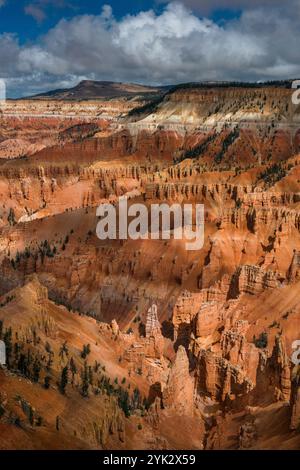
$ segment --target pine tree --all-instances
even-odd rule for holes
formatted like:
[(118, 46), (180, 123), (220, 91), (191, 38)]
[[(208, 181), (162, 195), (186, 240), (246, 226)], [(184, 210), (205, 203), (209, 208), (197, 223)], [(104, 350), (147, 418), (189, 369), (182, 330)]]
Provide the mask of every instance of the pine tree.
[(34, 382), (38, 382), (39, 380), (41, 368), (41, 364), (39, 360), (36, 358), (34, 363), (33, 366), (33, 380)]
[(56, 416), (56, 430), (59, 431), (60, 429), (60, 417), (58, 416)]
[(130, 409), (129, 396), (128, 392), (120, 388), (118, 394), (118, 404), (119, 406), (123, 411), (126, 417), (129, 417), (130, 415)]
[(51, 378), (50, 376), (45, 376), (44, 381), (44, 387), (45, 389), (49, 389), (50, 388)]
[(16, 224), (15, 215), (14, 211), (11, 207), (8, 215), (8, 219), (7, 219), (10, 225), (12, 226)]
[(67, 341), (66, 340), (60, 348), (59, 355), (59, 356), (61, 360), (62, 362), (64, 358), (64, 356), (68, 357), (69, 353), (67, 345)]
[(9, 368), (11, 367), (12, 357), (13, 348), (12, 339), (12, 328), (10, 327), (5, 331), (4, 338), (3, 338), (6, 348), (6, 359), (7, 367)]
[(19, 344), (19, 343), (16, 342), (14, 345), (14, 362), (17, 363), (18, 363), (20, 355), (21, 347)]
[(28, 376), (28, 368), (27, 357), (26, 355), (22, 353), (19, 358), (17, 365), (17, 368), (23, 375)]
[(68, 383), (68, 366), (66, 366), (62, 369), (61, 373), (61, 377), (59, 385), (60, 392), (63, 394), (65, 394), (66, 387)]
[(83, 349), (81, 353), (81, 356), (84, 360), (89, 355), (91, 351), (90, 344), (88, 344), (83, 346)]
[(135, 388), (133, 393), (132, 400), (132, 405), (133, 409), (137, 409), (140, 408), (141, 404), (141, 394), (138, 388)]
[(75, 376), (77, 373), (77, 368), (74, 360), (72, 356), (71, 358), (70, 363), (70, 370), (72, 375), (72, 379), (71, 383), (73, 387), (74, 385), (74, 380)]

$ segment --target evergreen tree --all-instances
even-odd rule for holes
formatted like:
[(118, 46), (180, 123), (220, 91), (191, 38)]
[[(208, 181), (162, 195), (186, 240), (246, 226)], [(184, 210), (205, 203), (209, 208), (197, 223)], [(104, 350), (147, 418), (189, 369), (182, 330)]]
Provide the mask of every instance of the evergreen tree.
[(11, 367), (13, 347), (12, 340), (12, 328), (10, 327), (5, 331), (4, 338), (3, 338), (6, 348), (6, 359), (7, 367), (9, 368)]
[(19, 344), (20, 343), (15, 343), (14, 346), (14, 362), (17, 363), (18, 363), (20, 355), (21, 347)]
[(81, 353), (81, 356), (84, 360), (89, 355), (91, 351), (90, 344), (88, 344), (83, 346), (83, 349)]
[(59, 386), (60, 392), (63, 394), (65, 394), (66, 387), (68, 383), (68, 366), (66, 366), (62, 369), (61, 374), (61, 376)]
[(45, 376), (44, 381), (44, 387), (45, 389), (49, 389), (50, 388), (51, 378), (50, 376)]
[(27, 357), (26, 355), (22, 353), (19, 358), (17, 365), (18, 370), (23, 374), (23, 375), (28, 376), (28, 368)]
[(75, 376), (77, 373), (77, 368), (74, 360), (72, 356), (71, 358), (70, 363), (70, 369), (72, 376), (72, 382), (71, 380), (72, 387), (74, 384), (74, 380)]
[(32, 407), (30, 407), (29, 412), (29, 420), (32, 427), (34, 424), (34, 416)]
[(13, 209), (11, 208), (10, 207), (9, 216), (8, 214), (8, 219), (7, 219), (10, 225), (12, 226), (16, 224), (15, 214)]
[(123, 411), (126, 417), (129, 417), (130, 415), (130, 404), (129, 395), (127, 391), (120, 388), (118, 394), (118, 404), (119, 406)]
[(34, 382), (38, 382), (39, 380), (41, 368), (41, 364), (39, 360), (36, 358), (33, 365), (33, 377), (32, 377)]
[(56, 430), (59, 431), (60, 429), (60, 417), (58, 416), (56, 416)]
[(64, 358), (65, 355), (67, 359), (69, 354), (69, 353), (67, 345), (67, 341), (65, 341), (60, 348), (59, 352), (59, 356), (62, 362)]

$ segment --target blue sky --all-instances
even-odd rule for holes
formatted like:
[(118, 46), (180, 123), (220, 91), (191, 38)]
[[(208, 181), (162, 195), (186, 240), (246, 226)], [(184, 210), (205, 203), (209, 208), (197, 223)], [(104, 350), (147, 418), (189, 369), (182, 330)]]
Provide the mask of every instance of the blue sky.
[(205, 80), (256, 80), (289, 78), (300, 76), (300, 0), (184, 0), (172, 1), (166, 0), (108, 1), (88, 0), (0, 0), (0, 78), (5, 79), (9, 96), (20, 96), (55, 88), (72, 86), (82, 79), (113, 80), (157, 84), (165, 84)]
[[(22, 42), (35, 39), (40, 35), (45, 33), (57, 23), (62, 18), (71, 18), (78, 15), (87, 14), (96, 15), (100, 13), (103, 5), (109, 3), (113, 8), (115, 15), (119, 18), (129, 13), (133, 14), (143, 10), (148, 10), (153, 7), (158, 10), (162, 8), (162, 4), (156, 4), (152, 1), (145, 0), (129, 1), (118, 1), (114, 0), (109, 2), (93, 0), (67, 0), (60, 2), (51, 1), (45, 2), (22, 0), (7, 0), (0, 11), (0, 32), (4, 32), (17, 33)], [(44, 16), (44, 19), (39, 19), (39, 13)], [(37, 7), (30, 9), (30, 6)]]
[[(136, 14), (142, 11), (153, 9), (159, 14), (165, 6), (164, 2), (148, 0), (131, 0), (123, 1), (113, 0), (109, 1), (85, 0), (61, 0), (55, 1), (31, 0), (6, 0), (0, 11), (0, 32), (16, 33), (20, 39), (21, 44), (34, 40), (45, 33), (56, 25), (61, 18), (71, 19), (72, 17), (85, 14), (96, 15), (100, 13), (103, 6), (109, 3), (114, 11), (114, 15), (119, 19), (129, 14)], [(242, 8), (232, 8), (230, 4), (227, 8), (222, 5), (210, 12), (207, 16), (219, 22), (227, 21), (228, 19), (239, 16)], [(194, 11), (201, 16), (201, 11), (200, 14), (196, 7)]]

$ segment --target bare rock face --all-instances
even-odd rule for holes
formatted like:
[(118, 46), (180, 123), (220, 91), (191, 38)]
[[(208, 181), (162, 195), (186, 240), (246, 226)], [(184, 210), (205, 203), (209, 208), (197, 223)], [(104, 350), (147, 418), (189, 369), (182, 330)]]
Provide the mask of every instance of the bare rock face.
[(245, 265), (238, 268), (232, 279), (231, 293), (232, 297), (234, 297), (240, 294), (246, 293), (255, 295), (262, 292), (266, 289), (279, 287), (280, 283), (279, 281), (280, 275), (279, 273), (272, 271), (267, 271), (262, 268), (258, 266)]
[(223, 332), (221, 340), (221, 348), (224, 359), (225, 357), (232, 364), (241, 368), (255, 386), (257, 370), (259, 363), (259, 352), (255, 345), (247, 342), (245, 334), (249, 326), (248, 322), (239, 320), (232, 329)]
[(296, 251), (295, 250), (293, 257), (290, 267), (287, 274), (287, 278), (289, 282), (298, 282), (296, 281), (300, 280), (300, 252)]
[[(253, 344), (248, 342), (246, 338), (246, 333), (249, 327), (248, 321), (235, 320), (232, 326), (230, 321), (226, 322), (218, 346), (205, 348), (205, 342), (208, 337), (201, 338), (201, 337), (196, 338), (192, 344), (192, 350), (197, 362), (196, 371), (196, 378), (198, 391), (202, 390), (212, 399), (221, 402), (230, 402), (242, 396), (246, 397), (249, 392), (255, 388), (256, 382), (256, 376), (260, 358), (259, 350)], [(200, 319), (200, 326), (196, 332), (210, 335), (220, 324), (222, 314), (222, 310), (219, 305), (215, 305), (212, 314), (215, 310), (215, 322), (210, 322), (208, 329), (204, 319), (204, 327), (201, 331), (201, 316)], [(208, 319), (211, 318), (211, 314), (207, 314)]]
[(275, 339), (275, 343), (270, 361), (270, 368), (274, 376), (273, 383), (275, 387), (275, 392), (277, 399), (285, 401), (290, 401), (291, 393), (291, 373), (289, 357), (286, 350), (286, 346), (284, 337), (278, 335)]
[(174, 363), (173, 364), (170, 371), (166, 387), (163, 392), (163, 404), (165, 408), (174, 410), (176, 414), (191, 415), (193, 410), (193, 381), (189, 373), (189, 360), (185, 349), (183, 346), (179, 346)]
[(148, 310), (147, 314), (146, 323), (146, 338), (154, 337), (157, 335), (161, 335), (161, 327), (158, 319), (157, 310), (157, 305), (153, 304)]
[(181, 344), (187, 345), (189, 341), (190, 336), (192, 329), (192, 322), (196, 315), (201, 305), (203, 298), (203, 293), (192, 293), (186, 290), (179, 296), (173, 309), (172, 322), (174, 329), (174, 340)]
[(217, 302), (207, 302), (202, 304), (200, 309), (196, 316), (195, 323), (195, 334), (196, 338), (199, 337), (204, 337), (212, 335), (217, 329), (222, 319), (222, 314), (220, 310), (220, 304)]
[(157, 313), (157, 307), (154, 303), (147, 311), (146, 322), (146, 335), (137, 338), (132, 335), (133, 341), (131, 345), (126, 350), (124, 356), (125, 360), (130, 364), (130, 369), (146, 375), (148, 380), (152, 385), (157, 381), (161, 381), (164, 371), (165, 362), (163, 357), (164, 343), (164, 339), (161, 331), (161, 327)]
[(239, 397), (244, 397), (254, 388), (254, 384), (243, 370), (238, 366), (232, 364), (226, 359), (212, 351), (202, 349), (198, 358), (198, 366), (196, 372), (198, 390), (203, 392), (213, 400), (223, 402), (226, 400), (232, 401)]
[(112, 319), (111, 326), (112, 332), (115, 337), (118, 337), (120, 333), (120, 329), (118, 324), (115, 319), (113, 321)]
[(209, 287), (205, 289), (202, 289), (201, 292), (203, 295), (205, 303), (206, 302), (214, 302), (212, 301), (221, 302), (225, 302), (227, 298), (228, 292), (230, 287), (231, 277), (227, 274), (221, 277), (221, 279), (217, 281)]
[(148, 310), (146, 320), (146, 337), (144, 342), (145, 352), (148, 357), (160, 358), (162, 354), (164, 342), (163, 337), (161, 331), (161, 327), (160, 323), (158, 319), (157, 311), (157, 305), (153, 304)]

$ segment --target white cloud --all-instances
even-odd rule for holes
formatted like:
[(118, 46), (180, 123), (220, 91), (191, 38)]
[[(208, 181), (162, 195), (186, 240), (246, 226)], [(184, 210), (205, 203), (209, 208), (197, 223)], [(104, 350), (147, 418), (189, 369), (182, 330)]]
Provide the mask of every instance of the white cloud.
[(113, 15), (113, 11), (111, 6), (107, 4), (104, 4), (102, 8), (102, 17), (105, 19), (109, 20), (111, 19)]
[[(29, 89), (30, 82), (30, 92), (44, 90), (58, 83), (69, 83), (73, 85), (76, 80), (83, 77), (93, 79), (131, 81), (158, 84), (210, 79), (223, 80), (239, 79), (244, 80), (274, 79), (300, 76), (300, 51), (299, 47), (300, 33), (299, 27), (300, 9), (272, 8), (261, 6), (244, 12), (239, 19), (229, 21), (221, 26), (206, 18), (200, 18), (185, 6), (178, 3), (170, 3), (160, 15), (151, 10), (133, 15), (129, 15), (119, 20), (115, 19), (110, 5), (105, 5), (99, 16), (89, 15), (77, 16), (70, 20), (62, 20), (34, 45), (20, 46), (15, 35), (0, 35), (0, 76), (10, 78), (8, 86)], [(299, 6), (299, 1), (290, 0), (290, 5)]]
[(25, 6), (24, 10), (27, 15), (31, 16), (39, 23), (41, 23), (46, 17), (46, 15), (43, 9), (38, 5), (32, 4), (30, 4)]

